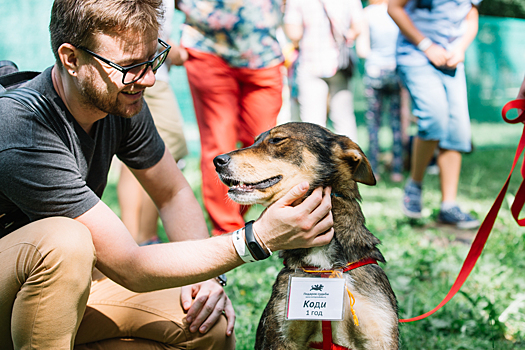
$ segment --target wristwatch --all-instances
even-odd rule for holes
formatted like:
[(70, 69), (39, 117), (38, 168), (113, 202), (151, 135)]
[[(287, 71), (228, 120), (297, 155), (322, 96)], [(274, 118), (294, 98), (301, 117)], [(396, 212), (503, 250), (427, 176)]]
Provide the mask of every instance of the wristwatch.
[(222, 275), (217, 276), (216, 279), (219, 284), (224, 287), (225, 286), (227, 285), (227, 278), (225, 274), (220, 274)]

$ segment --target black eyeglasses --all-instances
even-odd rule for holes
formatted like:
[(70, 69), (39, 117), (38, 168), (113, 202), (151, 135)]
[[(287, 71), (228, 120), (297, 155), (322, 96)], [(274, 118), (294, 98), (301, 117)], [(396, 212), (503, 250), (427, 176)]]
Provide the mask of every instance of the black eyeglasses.
[(171, 48), (171, 46), (162, 40), (163, 39), (158, 38), (158, 42), (164, 49), (152, 59), (148, 61), (125, 67), (119, 65), (95, 53), (84, 47), (80, 46), (77, 48), (86, 52), (119, 71), (123, 74), (122, 83), (126, 85), (131, 84), (141, 79), (145, 74), (149, 66), (151, 66), (154, 73), (157, 71), (160, 66), (164, 63)]

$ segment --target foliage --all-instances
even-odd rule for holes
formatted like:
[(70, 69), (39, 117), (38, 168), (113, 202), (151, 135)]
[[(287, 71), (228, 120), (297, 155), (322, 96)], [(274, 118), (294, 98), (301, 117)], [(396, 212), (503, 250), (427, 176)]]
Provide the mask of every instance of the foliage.
[[(498, 349), (503, 350), (525, 349), (525, 230), (517, 226), (510, 213), (508, 204), (519, 185), (520, 179), (517, 171), (509, 187), (509, 192), (484, 251), (469, 278), (459, 293), (439, 311), (424, 320), (400, 325), (402, 349), (447, 350)], [(360, 186), (363, 211), (367, 220), (367, 227), (382, 241), (381, 250), (389, 263), (382, 265), (388, 275), (399, 302), (399, 316), (403, 318), (419, 315), (432, 309), (441, 302), (453, 283), (467, 254), (475, 232), (455, 230), (435, 223), (440, 197), (438, 175), (426, 175), (424, 192), (425, 219), (415, 222), (407, 220), (399, 209), (402, 193), (402, 185), (383, 180), (373, 187)], [(476, 146), (475, 152), (464, 157), (458, 200), (464, 209), (481, 219), (485, 216), (507, 177), (518, 141), (517, 126), (510, 126), (473, 124)], [(228, 283), (226, 290), (234, 305), (237, 317), (235, 330), (238, 350), (252, 349), (260, 316), (271, 294), (271, 287), (283, 262), (275, 255), (266, 261), (243, 265), (227, 273)], [(200, 198), (200, 177), (197, 160), (189, 159), (184, 173)], [(104, 198), (114, 208), (114, 181), (110, 181), (110, 185)], [(248, 220), (258, 216), (263, 208), (256, 206), (248, 214)], [(495, 133), (505, 140), (496, 147), (493, 143)], [(360, 140), (366, 139), (364, 127), (360, 132)], [(389, 179), (385, 173), (381, 179)]]
[(479, 11), (481, 15), (504, 17), (521, 18), (525, 18), (525, 1), (521, 0), (483, 0), (479, 6)]

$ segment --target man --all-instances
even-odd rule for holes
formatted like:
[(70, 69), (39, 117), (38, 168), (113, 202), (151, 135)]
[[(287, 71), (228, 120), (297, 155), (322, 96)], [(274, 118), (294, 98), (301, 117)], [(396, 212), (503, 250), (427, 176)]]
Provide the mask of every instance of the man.
[[(52, 8), (50, 30), (56, 63), (27, 84), (50, 100), (57, 112), (42, 121), (16, 101), (0, 97), (3, 122), (0, 126), (0, 219), (3, 224), (0, 233), (0, 343), (3, 349), (43, 348), (48, 349), (164, 349), (168, 348), (233, 349), (236, 344), (233, 335), (234, 313), (231, 303), (214, 277), (242, 264), (245, 259), (233, 244), (232, 235), (209, 238), (201, 210), (190, 188), (157, 133), (147, 106), (143, 102), (143, 91), (155, 83), (154, 73), (165, 59), (169, 46), (157, 38), (162, 0), (56, 0)], [(328, 243), (333, 235), (329, 189), (317, 189), (299, 205), (291, 206), (307, 192), (308, 184), (302, 183), (269, 208), (254, 225), (260, 241), (272, 250), (316, 246)], [(166, 230), (180, 242), (138, 247), (121, 221), (100, 199), (106, 180), (111, 158), (115, 154), (129, 167), (156, 204)], [(109, 278), (91, 283), (91, 272), (94, 265)]]
[(457, 191), (461, 167), (462, 152), (471, 152), (471, 139), (464, 63), (465, 51), (476, 36), (478, 29), (478, 12), (475, 6), (482, 0), (390, 0), (388, 8), (389, 14), (399, 27), (402, 34), (398, 37), (397, 50), (398, 74), (411, 95), (413, 103), (413, 113), (418, 119), (418, 133), (414, 140), (412, 155), (410, 177), (405, 187), (405, 192), (402, 205), (405, 215), (411, 218), (420, 218), (422, 210), (422, 183), (426, 168), (434, 154), (435, 148), (440, 149), (437, 161), (439, 167), (442, 199), (438, 220), (462, 229), (471, 229), (479, 227), (479, 221), (461, 210), (456, 202)]

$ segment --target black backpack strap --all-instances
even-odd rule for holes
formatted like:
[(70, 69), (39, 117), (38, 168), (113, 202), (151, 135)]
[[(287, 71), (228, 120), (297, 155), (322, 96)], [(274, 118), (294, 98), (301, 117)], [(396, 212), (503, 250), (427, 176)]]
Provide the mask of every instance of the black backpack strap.
[[(32, 79), (41, 73), (40, 72), (26, 71), (22, 71), (20, 72), (16, 71), (9, 74), (4, 75), (0, 74), (0, 93), (8, 90), (16, 88), (23, 83)], [(10, 66), (4, 66), (10, 68)]]
[(25, 87), (21, 87), (13, 90), (9, 90), (0, 95), (0, 97), (6, 97), (17, 101), (35, 113), (36, 116), (46, 125), (50, 126), (58, 135), (66, 146), (71, 150), (71, 145), (64, 126), (57, 118), (52, 118), (49, 116), (58, 114), (55, 108), (49, 100), (44, 95), (33, 89)]

